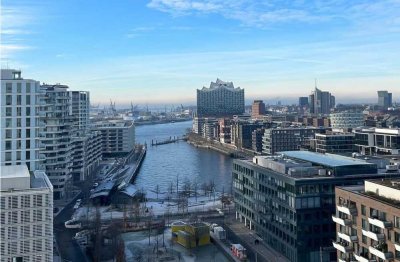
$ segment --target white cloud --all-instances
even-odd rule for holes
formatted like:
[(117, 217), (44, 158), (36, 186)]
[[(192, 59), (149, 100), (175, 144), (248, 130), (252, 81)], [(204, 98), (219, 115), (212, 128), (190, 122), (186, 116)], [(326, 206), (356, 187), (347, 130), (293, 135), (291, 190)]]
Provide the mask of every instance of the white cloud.
[(276, 24), (292, 22), (307, 23), (314, 23), (329, 22), (336, 23), (345, 22), (359, 31), (367, 31), (370, 26), (374, 33), (380, 30), (387, 31), (397, 31), (400, 25), (399, 19), (400, 7), (400, 1), (396, 0), (368, 1), (328, 0), (313, 0), (309, 1), (297, 0), (289, 1), (271, 0), (267, 1), (249, 0), (171, 0), (151, 0), (147, 6), (154, 9), (172, 14), (173, 16), (199, 14), (217, 14), (229, 19), (237, 20), (244, 25), (262, 27)]
[(13, 63), (13, 61), (18, 53), (33, 48), (32, 46), (27, 45), (25, 39), (26, 35), (32, 34), (31, 27), (35, 20), (33, 14), (31, 7), (19, 5), (9, 6), (2, 5), (0, 9), (1, 15), (0, 14), (1, 34), (1, 42), (0, 49), (2, 60)]
[(158, 9), (162, 11), (169, 12), (173, 13), (177, 15), (182, 15), (192, 11), (207, 12), (220, 10), (223, 6), (212, 1), (208, 1), (176, 0), (152, 0), (148, 5), (148, 7)]

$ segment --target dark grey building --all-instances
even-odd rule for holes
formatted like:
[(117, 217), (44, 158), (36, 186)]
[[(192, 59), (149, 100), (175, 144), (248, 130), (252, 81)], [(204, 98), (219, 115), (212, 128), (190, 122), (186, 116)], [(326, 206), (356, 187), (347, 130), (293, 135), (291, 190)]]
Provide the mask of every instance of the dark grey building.
[(383, 108), (386, 109), (392, 106), (392, 93), (390, 93), (387, 91), (377, 91), (378, 95), (378, 105)]
[(211, 83), (209, 88), (203, 87), (201, 90), (197, 89), (197, 115), (200, 117), (221, 117), (237, 115), (243, 114), (245, 111), (244, 93), (244, 89), (239, 88), (235, 88), (232, 82), (225, 82), (217, 78), (216, 82), (211, 82)]
[(309, 97), (299, 97), (299, 106), (301, 107), (308, 106), (309, 103), (308, 98)]
[(231, 143), (235, 145), (238, 149), (246, 148), (248, 149), (252, 149), (252, 132), (257, 129), (262, 127), (265, 125), (262, 123), (252, 122), (252, 123), (241, 121), (239, 121), (232, 124), (231, 133)]
[(303, 127), (298, 128), (278, 128), (266, 129), (264, 133), (263, 140), (263, 154), (274, 154), (277, 152), (281, 151), (300, 150), (300, 148), (305, 147), (305, 148), (309, 147), (310, 141), (312, 139), (314, 139), (315, 134), (320, 133), (325, 133), (325, 128)]
[(355, 148), (354, 141), (354, 133), (332, 133), (330, 134), (315, 134), (316, 146), (316, 152), (321, 153), (331, 153), (338, 154), (349, 153), (354, 152)]
[(262, 153), (262, 140), (265, 130), (265, 128), (258, 128), (252, 132), (252, 149), (256, 152)]
[(236, 219), (241, 221), (250, 229), (255, 231), (265, 243), (293, 262), (308, 261), (306, 262), (336, 261), (336, 250), (332, 248), (332, 241), (335, 237), (336, 226), (331, 217), (335, 212), (335, 186), (362, 184), (365, 179), (384, 178), (386, 174), (377, 174), (377, 165), (359, 160), (340, 156), (303, 151), (289, 151), (280, 156), (257, 156), (250, 160), (242, 160), (234, 159), (233, 164), (233, 190), (236, 213)]
[(329, 114), (331, 109), (334, 108), (335, 104), (335, 98), (330, 92), (324, 91), (319, 90), (321, 89), (316, 88), (315, 89), (309, 97), (309, 101), (310, 111), (311, 114)]

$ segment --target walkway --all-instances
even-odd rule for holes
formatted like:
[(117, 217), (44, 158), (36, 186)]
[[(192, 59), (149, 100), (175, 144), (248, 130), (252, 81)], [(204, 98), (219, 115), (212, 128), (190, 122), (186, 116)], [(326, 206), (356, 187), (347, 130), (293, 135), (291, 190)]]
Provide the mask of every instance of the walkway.
[(255, 240), (260, 238), (256, 235), (254, 231), (249, 230), (244, 224), (230, 217), (226, 219), (224, 228), (226, 229), (228, 234), (227, 237), (230, 240), (236, 240), (246, 248), (249, 260), (252, 261), (281, 262), (289, 262), (289, 260), (276, 251), (261, 240), (259, 244), (255, 244)]

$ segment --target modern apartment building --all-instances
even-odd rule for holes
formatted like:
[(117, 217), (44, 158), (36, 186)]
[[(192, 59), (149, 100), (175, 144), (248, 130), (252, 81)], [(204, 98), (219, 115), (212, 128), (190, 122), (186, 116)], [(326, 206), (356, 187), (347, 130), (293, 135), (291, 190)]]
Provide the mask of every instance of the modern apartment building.
[(1, 261), (38, 261), (53, 262), (53, 190), (52, 185), (43, 171), (36, 171), (30, 174), (26, 165), (13, 165), (11, 166), (0, 166), (0, 220), (1, 230), (0, 253)]
[(72, 126), (74, 130), (87, 132), (90, 127), (90, 122), (89, 118), (90, 112), (90, 96), (89, 92), (85, 91), (68, 91), (69, 97), (70, 97), (69, 101), (70, 101), (69, 113), (72, 117)]
[(135, 127), (133, 121), (125, 120), (100, 120), (92, 123), (92, 129), (96, 131), (100, 131), (102, 136), (102, 151), (103, 157), (113, 157), (117, 156), (126, 155), (132, 150), (134, 149), (135, 143)]
[(259, 118), (265, 115), (266, 110), (265, 109), (265, 105), (262, 100), (254, 100), (253, 104), (252, 105), (252, 110), (251, 114), (252, 118)]
[(22, 165), (26, 164), (31, 171), (39, 169), (40, 164), (44, 156), (39, 153), (42, 146), (40, 141), (41, 131), (43, 127), (41, 120), (42, 115), (41, 110), (41, 106), (43, 106), (42, 96), (43, 92), (41, 91), (39, 81), (22, 78), (21, 71), (12, 69), (1, 69), (0, 110), (1, 110), (0, 119), (0, 166), (9, 165)]
[(204, 118), (204, 122), (202, 128), (202, 136), (207, 139), (210, 140), (216, 139), (218, 135), (217, 133), (218, 127), (218, 120), (214, 118)]
[(68, 91), (70, 99), (69, 113), (72, 121), (71, 130), (71, 143), (72, 153), (71, 155), (73, 164), (72, 165), (72, 175), (73, 181), (84, 181), (95, 169), (99, 165), (102, 158), (102, 139), (101, 132), (90, 130), (90, 122), (89, 118), (90, 108), (90, 94), (86, 91)]
[(193, 118), (192, 131), (196, 134), (197, 134), (201, 136), (203, 135), (203, 127), (205, 119), (201, 117), (195, 117)]
[(400, 179), (381, 179), (379, 180), (367, 180), (364, 185), (344, 187), (337, 187), (335, 191), (336, 195), (336, 213), (331, 217), (336, 224), (336, 240), (332, 243), (337, 252), (338, 261), (400, 261)]
[(277, 152), (282, 151), (299, 150), (303, 147), (308, 147), (311, 139), (314, 139), (315, 134), (325, 132), (325, 128), (319, 128), (302, 127), (298, 128), (276, 128), (266, 129), (264, 133), (263, 140), (263, 154), (274, 154)]
[(221, 118), (223, 119), (219, 119), (218, 124), (219, 122), (219, 138), (221, 143), (230, 144), (231, 142), (231, 130), (232, 120), (231, 120), (228, 118)]
[(364, 117), (362, 113), (360, 112), (337, 112), (339, 113), (334, 113), (330, 114), (330, 123), (332, 128), (352, 128), (363, 127), (364, 125)]
[(378, 97), (378, 106), (382, 107), (383, 109), (387, 109), (387, 108), (392, 106), (392, 93), (390, 93), (387, 91), (377, 91)]
[(309, 97), (309, 101), (310, 111), (311, 114), (329, 114), (332, 108), (334, 108), (335, 104), (335, 98), (330, 92), (324, 91), (319, 90), (321, 89), (316, 88), (315, 89)]
[(391, 154), (395, 155), (400, 154), (400, 129), (396, 128), (366, 128), (360, 129), (353, 130), (355, 137), (355, 144), (356, 148), (361, 154), (366, 155), (374, 155), (378, 154), (387, 155)]
[(248, 149), (252, 149), (252, 132), (255, 130), (264, 126), (264, 124), (259, 122), (253, 122), (237, 121), (232, 124), (231, 139), (231, 143), (234, 145), (239, 149), (247, 148)]
[(263, 137), (265, 130), (265, 128), (258, 128), (252, 132), (252, 147), (253, 151), (260, 153), (262, 153), (262, 143)]
[(332, 247), (332, 240), (336, 234), (336, 226), (332, 219), (332, 215), (335, 211), (335, 186), (362, 184), (365, 179), (372, 179), (385, 178), (386, 174), (377, 174), (377, 168), (375, 164), (351, 158), (328, 154), (322, 154), (305, 151), (290, 151), (278, 156), (257, 156), (250, 160), (233, 160), (233, 190), (236, 213), (236, 219), (240, 221), (262, 238), (263, 242), (291, 261), (295, 262), (306, 261), (310, 262), (331, 261), (336, 261), (336, 251)]
[(211, 82), (210, 86), (209, 88), (203, 87), (201, 90), (197, 89), (197, 117), (221, 117), (237, 115), (243, 114), (245, 112), (244, 89), (239, 88), (235, 88), (232, 82), (225, 82), (217, 78), (216, 82)]
[(44, 110), (45, 116), (44, 122), (45, 126), (41, 140), (44, 146), (41, 152), (45, 155), (44, 165), (45, 167), (46, 173), (53, 185), (54, 193), (54, 199), (57, 200), (65, 197), (72, 183), (72, 166), (73, 148), (71, 142), (73, 132), (73, 118), (70, 114), (70, 98), (67, 86), (58, 84), (54, 85), (45, 85), (40, 86), (45, 93), (44, 100), (46, 105)]
[(72, 169), (71, 173), (72, 175), (73, 181), (84, 181), (99, 165), (102, 158), (102, 136), (101, 132), (97, 131), (92, 131), (83, 135), (71, 137), (72, 159)]
[(321, 153), (326, 153), (341, 154), (350, 153), (354, 152), (354, 133), (326, 133), (324, 134), (315, 134), (316, 148), (316, 152)]

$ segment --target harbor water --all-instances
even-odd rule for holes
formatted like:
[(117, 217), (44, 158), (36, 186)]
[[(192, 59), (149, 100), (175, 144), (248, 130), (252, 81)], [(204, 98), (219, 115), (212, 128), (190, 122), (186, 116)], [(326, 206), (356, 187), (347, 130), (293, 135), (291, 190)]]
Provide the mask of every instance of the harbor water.
[(200, 186), (205, 183), (214, 182), (217, 191), (221, 191), (230, 192), (231, 188), (232, 164), (232, 159), (228, 156), (212, 150), (201, 148), (197, 148), (183, 141), (156, 146), (151, 146), (151, 141), (162, 141), (174, 137), (183, 136), (192, 125), (191, 121), (182, 122), (140, 126), (136, 127), (136, 137), (137, 143), (147, 143), (148, 147), (147, 154), (135, 182), (138, 187), (147, 190), (154, 190), (158, 186), (160, 191), (167, 191), (172, 182), (175, 187), (177, 178), (180, 186), (189, 180), (192, 184), (195, 182)]

